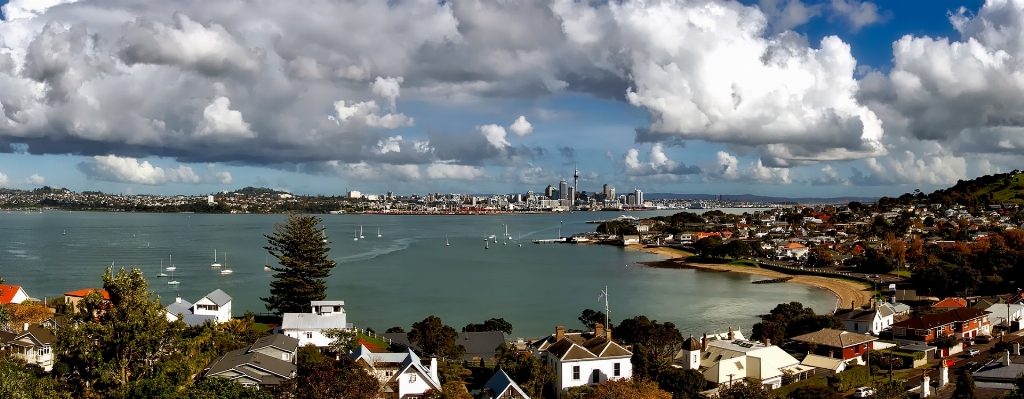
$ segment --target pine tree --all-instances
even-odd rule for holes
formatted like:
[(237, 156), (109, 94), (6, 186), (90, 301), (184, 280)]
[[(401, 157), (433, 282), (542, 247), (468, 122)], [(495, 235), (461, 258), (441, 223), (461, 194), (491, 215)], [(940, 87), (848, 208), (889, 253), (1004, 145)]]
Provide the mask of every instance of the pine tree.
[(954, 391), (950, 399), (978, 399), (974, 380), (971, 372), (963, 370), (958, 377)]
[(292, 214), (285, 224), (275, 224), (274, 235), (265, 235), (269, 244), (264, 248), (278, 260), (279, 266), (269, 266), (274, 273), (269, 297), (261, 298), (266, 304), (267, 309), (277, 314), (307, 312), (311, 301), (324, 300), (326, 287), (325, 280), (337, 263), (328, 257), (329, 243), (323, 230), (317, 227), (322, 222), (317, 216)]

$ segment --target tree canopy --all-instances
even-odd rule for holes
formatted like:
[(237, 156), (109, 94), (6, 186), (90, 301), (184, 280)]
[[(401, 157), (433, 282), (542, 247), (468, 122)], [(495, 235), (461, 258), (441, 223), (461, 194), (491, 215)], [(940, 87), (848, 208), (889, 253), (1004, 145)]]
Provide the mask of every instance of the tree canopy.
[(419, 322), (413, 324), (408, 336), (410, 342), (419, 346), (424, 352), (450, 360), (459, 360), (465, 353), (465, 347), (458, 343), (459, 333), (453, 327), (443, 324), (442, 319), (432, 315)]
[(501, 318), (492, 318), (480, 323), (471, 323), (462, 328), (462, 332), (478, 332), (499, 331), (505, 334), (511, 334), (513, 327), (511, 323)]
[(270, 296), (261, 298), (266, 304), (267, 309), (277, 314), (306, 312), (312, 301), (325, 300), (326, 280), (337, 263), (328, 257), (329, 243), (323, 229), (317, 227), (323, 221), (316, 216), (296, 214), (292, 213), (284, 224), (275, 224), (273, 235), (265, 235), (269, 245), (263, 248), (278, 260), (278, 264), (269, 266), (275, 273), (271, 284)]

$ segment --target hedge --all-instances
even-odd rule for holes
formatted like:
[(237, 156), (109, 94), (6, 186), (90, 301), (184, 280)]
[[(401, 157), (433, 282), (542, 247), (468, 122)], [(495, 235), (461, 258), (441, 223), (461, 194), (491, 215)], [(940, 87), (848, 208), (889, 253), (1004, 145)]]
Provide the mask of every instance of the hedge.
[(888, 356), (892, 356), (901, 359), (901, 367), (893, 367), (898, 369), (903, 368), (913, 368), (914, 362), (925, 358), (926, 354), (923, 352), (907, 352), (896, 350), (879, 350), (870, 352), (870, 358), (871, 364), (875, 364), (880, 365), (879, 357)]
[(838, 392), (843, 392), (851, 390), (857, 387), (869, 385), (871, 381), (870, 369), (865, 366), (857, 366), (847, 369), (841, 373), (828, 377), (828, 384)]

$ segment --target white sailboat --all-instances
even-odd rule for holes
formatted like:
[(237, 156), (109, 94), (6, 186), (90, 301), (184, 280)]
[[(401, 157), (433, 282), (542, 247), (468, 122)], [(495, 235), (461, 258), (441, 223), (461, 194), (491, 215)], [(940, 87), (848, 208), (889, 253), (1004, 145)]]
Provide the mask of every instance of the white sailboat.
[(173, 263), (173, 256), (171, 255), (169, 255), (169, 265), (165, 270), (173, 272), (176, 268)]
[(265, 261), (264, 270), (267, 271), (272, 270), (267, 262), (267, 258), (265, 254)]
[(521, 234), (520, 232), (518, 239), (518, 246), (521, 247), (522, 247), (521, 238)]
[(449, 239), (448, 241), (448, 237), (446, 234), (446, 246), (450, 246)]
[(489, 241), (485, 241), (485, 249), (489, 249)]
[(226, 252), (224, 255), (225, 262), (224, 260), (224, 270), (223, 268), (220, 272), (220, 274), (224, 275), (225, 274), (232, 274), (233, 272), (232, 270), (227, 267)]
[(160, 278), (164, 277), (168, 277), (168, 276), (165, 272), (164, 274), (164, 269), (162, 261), (162, 259), (159, 261), (161, 262), (160, 267), (160, 273), (157, 274), (157, 277)]
[(356, 232), (354, 232), (354, 241), (358, 241), (359, 239), (359, 238)]
[(382, 237), (380, 232), (380, 228), (378, 226), (378, 231), (377, 236), (378, 238)]
[(214, 263), (211, 264), (211, 267), (217, 268), (223, 266), (219, 263), (217, 263), (217, 250), (215, 249)]
[(363, 233), (363, 227), (364, 226), (360, 225), (359, 238), (364, 238)]
[(171, 269), (171, 275), (170, 280), (166, 283), (169, 285), (174, 285), (176, 286), (180, 284), (181, 283), (176, 280), (175, 280), (173, 276), (174, 274), (174, 270), (170, 268), (168, 269)]

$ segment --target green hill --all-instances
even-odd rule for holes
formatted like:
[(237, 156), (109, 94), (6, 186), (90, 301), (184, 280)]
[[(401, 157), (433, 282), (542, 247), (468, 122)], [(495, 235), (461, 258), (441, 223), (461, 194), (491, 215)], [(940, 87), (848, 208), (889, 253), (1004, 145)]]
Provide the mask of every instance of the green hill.
[(1009, 173), (1005, 173), (981, 176), (971, 180), (959, 180), (957, 184), (947, 189), (937, 190), (930, 194), (925, 195), (918, 190), (913, 193), (905, 194), (899, 198), (901, 202), (926, 201), (930, 203), (939, 203), (947, 205), (958, 204), (968, 206), (982, 206), (990, 204), (999, 204), (1012, 203), (1019, 204), (1024, 203), (1024, 175), (1018, 169)]

